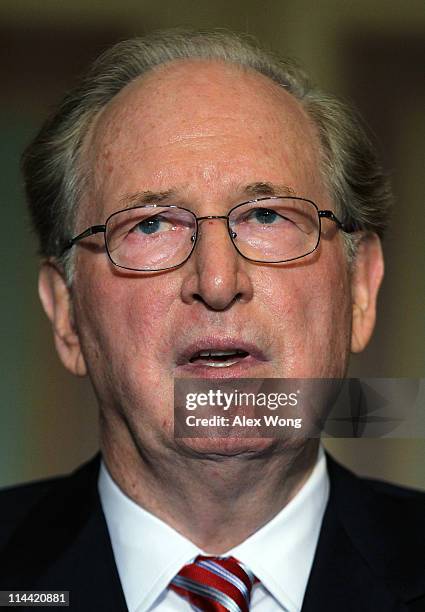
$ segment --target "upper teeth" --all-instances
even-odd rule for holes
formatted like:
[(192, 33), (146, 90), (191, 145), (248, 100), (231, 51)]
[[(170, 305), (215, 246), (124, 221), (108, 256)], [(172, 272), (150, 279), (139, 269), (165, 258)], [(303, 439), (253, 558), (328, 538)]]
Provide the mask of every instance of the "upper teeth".
[(204, 351), (200, 351), (198, 354), (199, 357), (214, 357), (227, 356), (232, 355), (239, 354), (243, 351), (237, 350), (208, 350)]

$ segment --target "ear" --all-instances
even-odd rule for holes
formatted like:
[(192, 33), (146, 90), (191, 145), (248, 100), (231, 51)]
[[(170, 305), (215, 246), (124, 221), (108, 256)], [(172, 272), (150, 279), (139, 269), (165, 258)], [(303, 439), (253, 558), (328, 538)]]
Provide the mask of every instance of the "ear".
[(351, 347), (352, 353), (360, 352), (365, 348), (369, 341), (375, 325), (377, 296), (384, 275), (384, 263), (380, 239), (375, 233), (364, 234), (357, 246), (357, 252), (354, 260), (351, 280), (352, 298), (352, 324)]
[(74, 374), (80, 376), (85, 376), (87, 372), (85, 361), (82, 353), (78, 335), (73, 322), (72, 307), (70, 291), (64, 279), (62, 274), (53, 262), (47, 261), (42, 266), (39, 275), (39, 295), (44, 309), (53, 327), (54, 337), (56, 349), (61, 360), (65, 367)]

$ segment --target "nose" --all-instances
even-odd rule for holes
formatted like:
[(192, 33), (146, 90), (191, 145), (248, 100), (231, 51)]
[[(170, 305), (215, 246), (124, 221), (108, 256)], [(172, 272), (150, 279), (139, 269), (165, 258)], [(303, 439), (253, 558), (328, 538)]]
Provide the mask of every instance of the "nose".
[(224, 310), (236, 302), (247, 302), (252, 299), (253, 291), (252, 282), (247, 270), (248, 262), (237, 252), (230, 239), (225, 220), (218, 218), (205, 218), (199, 222), (199, 233), (194, 252), (185, 266), (186, 275), (182, 284), (182, 298), (185, 303), (202, 302), (210, 309), (218, 311)]

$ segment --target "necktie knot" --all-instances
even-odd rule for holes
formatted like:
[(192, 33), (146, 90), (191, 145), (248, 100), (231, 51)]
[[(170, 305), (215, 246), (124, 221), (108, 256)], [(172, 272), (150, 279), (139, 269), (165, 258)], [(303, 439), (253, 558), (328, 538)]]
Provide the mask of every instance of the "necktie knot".
[(248, 612), (250, 603), (251, 591), (253, 585), (256, 580), (251, 571), (233, 557), (220, 557), (198, 556), (193, 563), (185, 565), (170, 583), (170, 588), (189, 601), (194, 607), (203, 612)]

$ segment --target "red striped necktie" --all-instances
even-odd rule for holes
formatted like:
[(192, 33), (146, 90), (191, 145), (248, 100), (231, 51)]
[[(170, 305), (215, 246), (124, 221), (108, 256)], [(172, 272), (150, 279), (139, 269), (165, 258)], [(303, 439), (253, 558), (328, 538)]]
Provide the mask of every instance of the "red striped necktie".
[(184, 566), (170, 583), (170, 588), (189, 601), (195, 609), (205, 612), (249, 612), (251, 590), (253, 585), (257, 580), (251, 571), (233, 557), (218, 557), (198, 556), (193, 563)]

